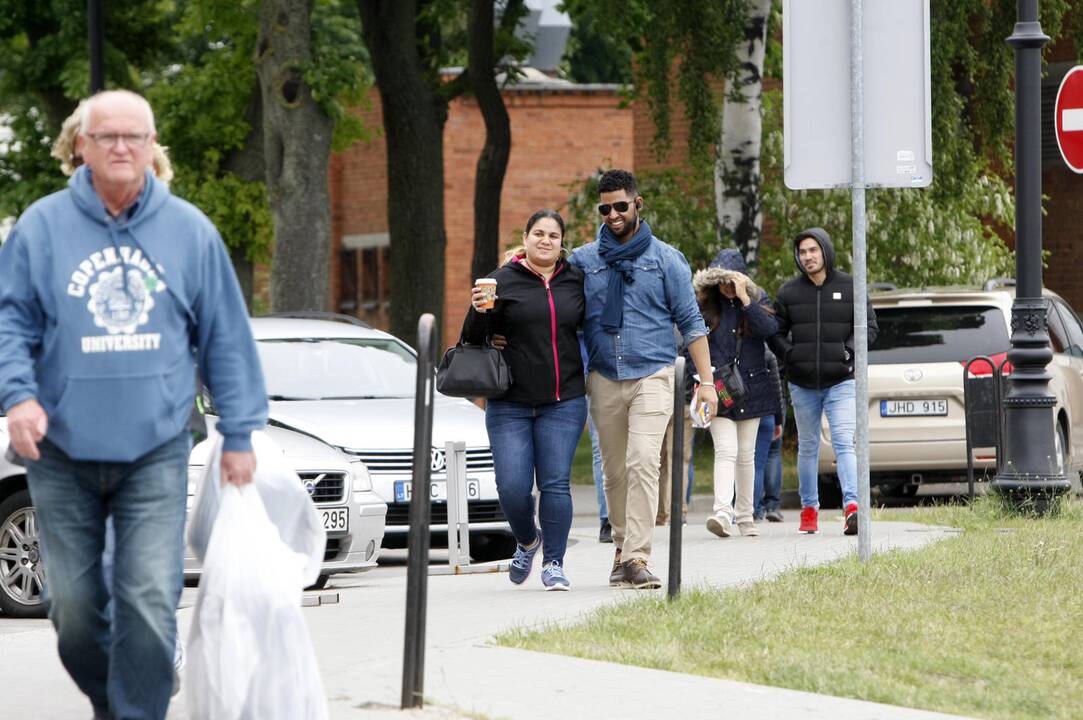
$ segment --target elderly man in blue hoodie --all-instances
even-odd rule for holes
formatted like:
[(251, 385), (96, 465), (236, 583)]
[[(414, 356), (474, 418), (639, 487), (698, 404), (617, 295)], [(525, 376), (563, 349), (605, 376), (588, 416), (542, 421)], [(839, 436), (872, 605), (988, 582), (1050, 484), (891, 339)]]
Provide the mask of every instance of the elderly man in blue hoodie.
[[(96, 718), (165, 718), (172, 689), (175, 615), (183, 580), (183, 538), (190, 439), (187, 429), (197, 363), (221, 413), (218, 429), (224, 437), (221, 469), (224, 481), (240, 485), (250, 482), (256, 465), (249, 435), (267, 422), (266, 393), (244, 303), (225, 248), (214, 226), (198, 209), (177, 198), (149, 171), (156, 135), (152, 110), (145, 99), (126, 90), (96, 94), (86, 105), (76, 148), (86, 163), (73, 174), (68, 188), (39, 200), (24, 212), (0, 250), (0, 397), (14, 449), (27, 461), (28, 484), (36, 511), (59, 654), (71, 677), (91, 701)], [(100, 566), (107, 516), (112, 518), (116, 533), (112, 623), (105, 612), (109, 597)]]

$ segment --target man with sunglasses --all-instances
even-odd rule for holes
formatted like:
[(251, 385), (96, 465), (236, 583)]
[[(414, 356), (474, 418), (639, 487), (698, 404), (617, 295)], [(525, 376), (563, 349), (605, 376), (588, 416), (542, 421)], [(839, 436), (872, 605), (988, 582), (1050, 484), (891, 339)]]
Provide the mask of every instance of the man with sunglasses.
[(584, 270), (586, 306), (584, 333), (588, 356), (588, 391), (591, 409), (601, 445), (605, 479), (605, 493), (616, 551), (609, 584), (640, 589), (661, 587), (661, 582), (648, 568), (657, 509), (661, 449), (673, 406), (674, 361), (678, 353), (673, 329), (675, 325), (684, 338), (699, 375), (704, 380), (698, 392), (710, 418), (718, 406), (706, 339), (707, 331), (693, 293), (690, 268), (682, 253), (652, 235), (650, 227), (638, 214), (644, 204), (632, 173), (616, 169), (605, 172), (599, 182), (599, 213), (603, 219), (595, 241), (575, 250), (569, 262)]

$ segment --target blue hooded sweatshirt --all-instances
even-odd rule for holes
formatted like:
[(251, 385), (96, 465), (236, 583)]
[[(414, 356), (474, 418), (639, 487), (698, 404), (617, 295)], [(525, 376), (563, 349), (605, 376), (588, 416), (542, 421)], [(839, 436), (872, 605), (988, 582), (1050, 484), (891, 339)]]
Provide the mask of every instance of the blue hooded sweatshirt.
[(82, 165), (70, 179), (68, 188), (39, 200), (25, 211), (0, 249), (0, 401), (5, 411), (25, 399), (36, 398), (49, 416), (47, 438), (75, 460), (131, 462), (184, 431), (194, 399), (196, 362), (221, 414), (218, 428), (226, 450), (251, 450), (250, 433), (265, 426), (268, 410), (264, 381), (245, 306), (225, 247), (215, 227), (197, 208), (174, 196), (148, 169), (138, 202), (114, 221), (92, 186), (90, 168)]

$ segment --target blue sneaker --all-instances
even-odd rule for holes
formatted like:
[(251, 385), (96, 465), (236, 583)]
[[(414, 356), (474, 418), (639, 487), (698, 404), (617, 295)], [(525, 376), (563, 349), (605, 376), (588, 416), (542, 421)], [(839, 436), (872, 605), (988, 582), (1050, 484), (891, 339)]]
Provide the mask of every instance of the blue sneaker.
[(570, 589), (570, 582), (564, 573), (562, 566), (558, 561), (552, 561), (543, 565), (541, 578), (546, 591), (566, 591)]
[(509, 577), (513, 584), (522, 584), (528, 578), (532, 570), (534, 558), (542, 544), (542, 537), (540, 527), (536, 532), (536, 539), (533, 545), (528, 547), (518, 543), (510, 564)]

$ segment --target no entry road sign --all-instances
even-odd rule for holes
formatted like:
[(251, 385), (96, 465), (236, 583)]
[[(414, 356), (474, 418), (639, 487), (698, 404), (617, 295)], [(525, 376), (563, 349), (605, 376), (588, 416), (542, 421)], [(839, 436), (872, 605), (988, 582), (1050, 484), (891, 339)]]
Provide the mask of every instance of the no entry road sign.
[(1055, 106), (1054, 116), (1055, 132), (1059, 148), (1063, 158), (1072, 171), (1083, 174), (1083, 66), (1076, 66), (1065, 75), (1058, 90)]

